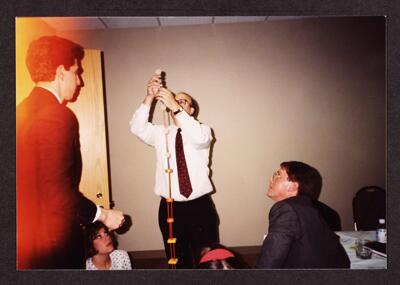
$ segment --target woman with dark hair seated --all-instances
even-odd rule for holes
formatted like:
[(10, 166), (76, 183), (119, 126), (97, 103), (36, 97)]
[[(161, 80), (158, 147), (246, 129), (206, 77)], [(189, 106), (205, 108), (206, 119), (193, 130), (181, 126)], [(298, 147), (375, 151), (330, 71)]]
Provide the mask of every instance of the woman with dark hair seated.
[(237, 254), (220, 244), (214, 244), (204, 247), (201, 251), (199, 260), (197, 268), (202, 269), (236, 269), (247, 268), (246, 264), (243, 261)]
[(123, 250), (116, 250), (118, 243), (116, 237), (112, 231), (109, 231), (107, 227), (101, 222), (95, 222), (85, 227), (85, 243), (86, 265), (86, 270), (128, 270), (132, 268), (129, 256), (127, 252)]

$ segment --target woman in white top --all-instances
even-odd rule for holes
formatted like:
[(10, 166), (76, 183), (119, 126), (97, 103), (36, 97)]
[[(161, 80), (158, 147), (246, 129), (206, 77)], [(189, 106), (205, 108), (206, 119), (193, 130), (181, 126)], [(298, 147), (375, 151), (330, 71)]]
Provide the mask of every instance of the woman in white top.
[(107, 227), (102, 222), (96, 222), (86, 227), (85, 232), (85, 241), (86, 245), (85, 251), (87, 259), (86, 260), (86, 270), (130, 270), (132, 268), (129, 256), (126, 251), (116, 249), (118, 243), (113, 232), (109, 232)]

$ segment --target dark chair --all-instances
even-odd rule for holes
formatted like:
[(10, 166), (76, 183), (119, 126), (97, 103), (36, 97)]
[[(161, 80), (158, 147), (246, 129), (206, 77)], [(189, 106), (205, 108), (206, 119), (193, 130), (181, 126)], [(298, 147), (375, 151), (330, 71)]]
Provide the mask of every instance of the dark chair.
[(342, 230), (341, 226), (341, 222), (340, 215), (333, 209), (327, 205), (317, 200), (313, 200), (313, 204), (314, 206), (318, 211), (328, 225), (331, 230), (334, 231), (340, 231)]
[(354, 226), (356, 231), (363, 230), (365, 231), (370, 230), (376, 230), (378, 223), (379, 219), (386, 218), (386, 190), (378, 186), (367, 186), (358, 190), (352, 201), (353, 210)]

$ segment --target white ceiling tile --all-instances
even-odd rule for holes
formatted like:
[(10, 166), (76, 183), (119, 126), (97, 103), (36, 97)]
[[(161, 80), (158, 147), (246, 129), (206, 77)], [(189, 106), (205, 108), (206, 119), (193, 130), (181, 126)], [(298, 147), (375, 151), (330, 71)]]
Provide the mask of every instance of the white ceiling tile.
[(127, 28), (146, 27), (154, 27), (158, 26), (158, 22), (156, 17), (101, 17), (101, 20), (105, 23), (107, 27), (111, 29), (116, 28)]
[(58, 31), (77, 30), (85, 30), (100, 29), (104, 29), (104, 24), (96, 17), (42, 17), (41, 19), (49, 25)]
[(227, 23), (246, 22), (251, 22), (266, 21), (264, 20), (268, 17), (264, 16), (216, 16), (218, 17), (214, 17), (214, 23), (216, 24), (223, 23)]
[(244, 22), (275, 21), (284, 20), (294, 20), (310, 18), (317, 18), (313, 16), (217, 16), (215, 17), (100, 17), (46, 17), (40, 18), (45, 22), (58, 31), (77, 30), (113, 29), (126, 28), (155, 27), (160, 26), (183, 26), (192, 25), (229, 23)]
[(208, 24), (212, 24), (212, 17), (159, 17), (162, 26), (168, 26), (187, 25)]
[(288, 20), (295, 20), (311, 18), (318, 18), (315, 16), (269, 16), (267, 19), (267, 21), (271, 21)]

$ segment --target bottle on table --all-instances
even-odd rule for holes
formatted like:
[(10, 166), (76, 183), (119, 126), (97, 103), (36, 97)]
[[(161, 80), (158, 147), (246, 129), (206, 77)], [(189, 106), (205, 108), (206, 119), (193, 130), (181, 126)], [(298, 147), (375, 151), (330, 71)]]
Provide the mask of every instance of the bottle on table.
[(385, 219), (379, 219), (379, 223), (376, 232), (376, 238), (377, 242), (386, 244), (387, 240), (387, 235), (386, 224)]

